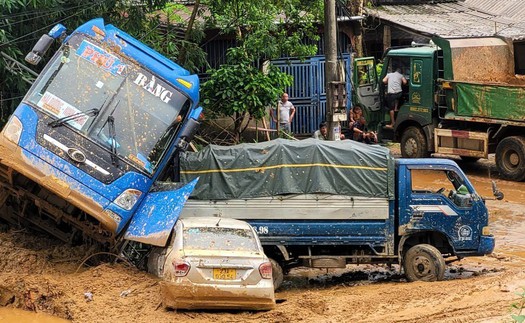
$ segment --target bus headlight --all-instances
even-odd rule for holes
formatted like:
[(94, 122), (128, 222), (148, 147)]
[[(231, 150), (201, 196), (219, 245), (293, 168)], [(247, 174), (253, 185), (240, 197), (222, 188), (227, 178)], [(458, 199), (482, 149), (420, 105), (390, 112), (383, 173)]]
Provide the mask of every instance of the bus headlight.
[(12, 115), (10, 119), (3, 129), (3, 133), (7, 140), (11, 141), (16, 144), (18, 144), (19, 141), (22, 133), (23, 127), (23, 126), (19, 118), (14, 115)]
[(134, 189), (128, 189), (122, 193), (115, 199), (114, 203), (120, 207), (126, 210), (131, 210), (140, 197), (142, 193), (141, 191)]
[(482, 228), (482, 235), (486, 236), (491, 235), (490, 228), (489, 226), (486, 226)]

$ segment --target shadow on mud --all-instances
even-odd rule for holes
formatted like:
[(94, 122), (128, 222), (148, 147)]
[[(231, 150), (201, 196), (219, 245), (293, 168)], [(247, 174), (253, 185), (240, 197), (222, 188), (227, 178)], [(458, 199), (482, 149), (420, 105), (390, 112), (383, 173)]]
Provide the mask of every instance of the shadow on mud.
[[(278, 291), (282, 292), (315, 288), (319, 289), (339, 287), (347, 287), (387, 282), (400, 283), (408, 283), (404, 274), (399, 272), (399, 266), (395, 265), (391, 269), (385, 266), (379, 267), (368, 266), (363, 269), (359, 268), (353, 269), (339, 270), (332, 272), (319, 273), (316, 277), (309, 269), (302, 268), (298, 268), (285, 277), (285, 280)], [(444, 280), (466, 279), (479, 276), (503, 271), (505, 269), (499, 268), (488, 268), (475, 266), (449, 265), (447, 269)]]

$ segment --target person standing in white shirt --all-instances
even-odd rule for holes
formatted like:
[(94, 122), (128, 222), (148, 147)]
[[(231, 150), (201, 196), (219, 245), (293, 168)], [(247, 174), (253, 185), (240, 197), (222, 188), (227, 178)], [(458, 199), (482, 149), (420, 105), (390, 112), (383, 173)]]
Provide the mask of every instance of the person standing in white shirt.
[(395, 72), (387, 74), (383, 80), (383, 84), (387, 84), (387, 93), (386, 100), (389, 111), (391, 123), (390, 123), (389, 127), (393, 127), (395, 123), (395, 112), (397, 112), (399, 107), (399, 100), (402, 95), (402, 85), (406, 85), (407, 81), (405, 77), (401, 74), (401, 70), (398, 66), (395, 71)]
[(288, 100), (288, 94), (284, 92), (278, 104), (279, 113), (277, 119), (273, 108), (269, 111), (274, 122), (279, 123), (279, 129), (289, 135), (291, 134), (291, 123), (294, 117), (295, 113), (295, 108), (293, 104)]

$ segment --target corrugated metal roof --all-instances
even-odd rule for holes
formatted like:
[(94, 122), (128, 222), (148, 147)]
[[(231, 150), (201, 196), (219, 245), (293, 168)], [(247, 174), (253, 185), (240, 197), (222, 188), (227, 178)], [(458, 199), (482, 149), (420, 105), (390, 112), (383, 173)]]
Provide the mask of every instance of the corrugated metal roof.
[(385, 5), (375, 8), (367, 8), (366, 10), (369, 15), (394, 23), (406, 28), (428, 35), (436, 35), (447, 38), (468, 37), (500, 36), (516, 40), (525, 38), (525, 22), (522, 18), (525, 14), (525, 1), (521, 0), (467, 0), (453, 3), (445, 3), (410, 5)]

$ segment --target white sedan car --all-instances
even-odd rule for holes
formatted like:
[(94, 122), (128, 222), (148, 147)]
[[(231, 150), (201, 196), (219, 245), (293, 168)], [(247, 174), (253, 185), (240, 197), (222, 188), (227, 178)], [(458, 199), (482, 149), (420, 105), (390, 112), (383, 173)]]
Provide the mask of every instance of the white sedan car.
[(258, 237), (252, 227), (246, 222), (232, 219), (200, 217), (196, 218), (180, 219), (176, 224), (171, 242), (168, 248), (153, 250), (148, 262), (148, 271), (164, 279), (160, 282), (163, 305), (168, 308), (185, 309), (237, 309), (268, 310), (274, 308), (275, 302), (271, 263), (264, 253)]

